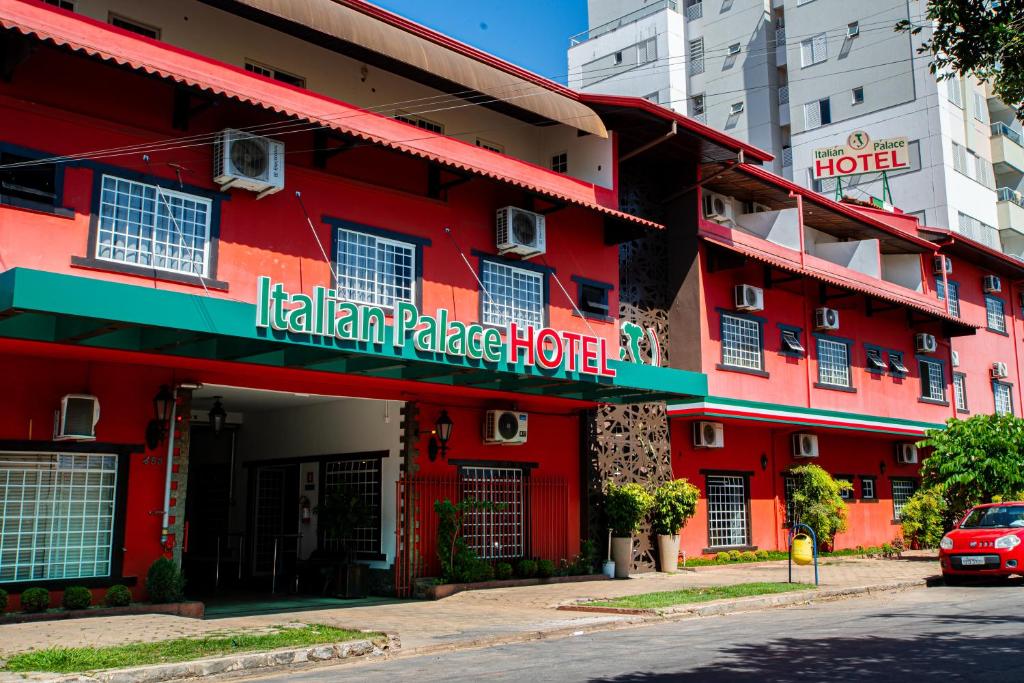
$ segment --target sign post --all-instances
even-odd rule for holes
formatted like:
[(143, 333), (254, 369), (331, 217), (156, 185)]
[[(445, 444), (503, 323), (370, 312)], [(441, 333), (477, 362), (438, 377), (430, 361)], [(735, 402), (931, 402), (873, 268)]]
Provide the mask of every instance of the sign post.
[(836, 178), (836, 201), (842, 199), (842, 181), (843, 177), (873, 173), (880, 173), (883, 185), (883, 201), (893, 202), (888, 179), (888, 171), (910, 169), (909, 143), (906, 137), (872, 140), (865, 131), (855, 131), (848, 136), (845, 145), (835, 145), (813, 150), (814, 165), (812, 170), (814, 179), (819, 180)]

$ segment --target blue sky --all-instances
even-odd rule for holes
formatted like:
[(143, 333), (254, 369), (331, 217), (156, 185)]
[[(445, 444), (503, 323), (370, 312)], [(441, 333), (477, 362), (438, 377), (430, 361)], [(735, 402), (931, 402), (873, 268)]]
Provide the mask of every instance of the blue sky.
[(441, 0), (437, 3), (420, 0), (373, 0), (379, 6), (518, 65), (562, 83), (566, 80), (566, 53), (569, 37), (586, 29), (586, 0)]

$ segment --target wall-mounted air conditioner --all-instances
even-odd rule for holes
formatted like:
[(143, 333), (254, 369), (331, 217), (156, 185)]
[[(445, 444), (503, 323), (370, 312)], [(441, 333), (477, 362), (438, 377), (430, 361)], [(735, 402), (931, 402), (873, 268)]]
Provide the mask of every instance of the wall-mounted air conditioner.
[(233, 129), (226, 129), (219, 134), (215, 143), (213, 180), (223, 191), (233, 187), (258, 192), (258, 199), (283, 189), (285, 172), (284, 143), (268, 138)]
[(945, 263), (945, 271), (947, 275), (953, 273), (952, 260), (947, 256), (935, 256), (933, 259), (933, 275), (942, 275), (943, 271), (943, 263)]
[(1008, 367), (1006, 362), (996, 362), (992, 364), (991, 371), (991, 376), (995, 379), (1003, 379), (1008, 377)]
[(954, 349), (951, 353), (951, 359), (953, 367), (960, 367), (960, 359), (959, 352)]
[(705, 219), (721, 222), (734, 221), (734, 215), (733, 198), (713, 192), (704, 191), (703, 196), (703, 214)]
[(60, 408), (55, 412), (54, 429), (54, 440), (67, 440), (90, 441), (95, 440), (95, 428), (100, 416), (100, 405), (97, 397), (84, 394), (68, 394), (61, 399)]
[(544, 215), (516, 207), (507, 206), (497, 210), (496, 221), (496, 250), (501, 254), (511, 253), (526, 258), (544, 254), (546, 249), (545, 219)]
[(693, 429), (693, 443), (696, 448), (724, 448), (724, 427), (722, 423), (703, 421), (694, 422)]
[(526, 443), (527, 439), (528, 414), (524, 413), (504, 410), (491, 410), (486, 412), (484, 424), (484, 441), (491, 444), (514, 445)]
[(735, 309), (743, 311), (761, 311), (764, 309), (763, 290), (758, 287), (746, 284), (735, 285), (734, 292), (734, 297)]
[(983, 289), (985, 293), (1001, 293), (1002, 289), (1001, 284), (1001, 279), (995, 275), (985, 275), (983, 278)]
[(927, 333), (919, 333), (915, 335), (915, 348), (916, 352), (929, 354), (934, 353), (937, 349), (937, 341), (934, 335)]
[(794, 458), (816, 458), (819, 456), (818, 443), (818, 438), (816, 435), (807, 433), (795, 433), (792, 438), (792, 453)]
[(898, 464), (918, 464), (918, 450), (916, 445), (912, 443), (896, 443), (896, 459)]
[(819, 330), (834, 331), (839, 329), (839, 314), (838, 310), (826, 307), (820, 307), (815, 310), (815, 328)]

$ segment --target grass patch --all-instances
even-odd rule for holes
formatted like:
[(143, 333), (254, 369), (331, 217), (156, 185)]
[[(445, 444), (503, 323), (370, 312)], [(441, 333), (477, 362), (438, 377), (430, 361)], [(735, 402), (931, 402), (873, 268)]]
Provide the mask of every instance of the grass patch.
[(685, 604), (706, 602), (716, 600), (788, 592), (813, 588), (810, 584), (793, 583), (756, 582), (733, 585), (683, 589), (672, 591), (655, 592), (622, 597), (609, 600), (585, 603), (594, 606), (637, 609), (656, 609)]
[(276, 627), (276, 631), (245, 634), (211, 636), (200, 638), (180, 638), (149, 643), (132, 643), (124, 645), (93, 648), (69, 648), (55, 647), (12, 655), (7, 661), (4, 670), (17, 672), (38, 671), (65, 673), (76, 673), (95, 670), (194, 660), (210, 656), (339, 642), (383, 636), (379, 633), (369, 633), (338, 628), (320, 624), (311, 624), (294, 627)]

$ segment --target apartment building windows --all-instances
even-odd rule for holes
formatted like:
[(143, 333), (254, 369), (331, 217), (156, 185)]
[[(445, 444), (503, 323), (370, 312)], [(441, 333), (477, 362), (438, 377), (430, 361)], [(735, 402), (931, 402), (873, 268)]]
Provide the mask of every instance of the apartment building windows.
[(475, 145), (493, 152), (500, 153), (506, 152), (504, 146), (498, 143), (481, 138), (476, 138)]
[(551, 156), (550, 167), (552, 171), (564, 174), (568, 172), (567, 152), (564, 151)]
[(960, 317), (959, 283), (950, 281), (948, 282), (949, 294), (947, 298), (945, 284), (942, 280), (937, 278), (936, 281), (936, 291), (938, 300), (942, 301), (946, 300), (948, 313), (955, 317)]
[(994, 410), (997, 415), (1013, 415), (1012, 385), (1004, 382), (995, 381), (992, 383), (994, 400)]
[(804, 107), (805, 129), (809, 130), (817, 128), (831, 123), (831, 109), (829, 97), (816, 101), (805, 103)]
[(622, 51), (617, 51), (613, 53), (612, 60), (613, 65), (619, 65), (623, 63), (623, 55)]
[(921, 358), (919, 362), (921, 385), (921, 394), (920, 399), (925, 402), (946, 404), (944, 372), (942, 363), (932, 360), (928, 360)]
[(960, 173), (991, 189), (995, 189), (994, 174), (991, 162), (979, 156), (971, 150), (955, 142), (952, 142), (954, 169)]
[(827, 33), (820, 33), (802, 41), (800, 45), (801, 66), (806, 67), (826, 61), (827, 57)]
[(966, 394), (966, 374), (959, 372), (953, 372), (953, 383), (955, 406), (958, 412), (968, 412)]
[(438, 122), (402, 111), (396, 111), (394, 117), (395, 119), (433, 133), (444, 134), (444, 125)]
[(544, 326), (547, 300), (545, 274), (493, 260), (481, 260), (481, 280), (485, 291), (481, 292), (482, 320), (484, 324), (505, 327), (513, 321), (521, 327), (532, 326), (539, 328)]
[(0, 204), (3, 204), (51, 212), (55, 212), (60, 207), (62, 190), (63, 165), (42, 162), (43, 154), (20, 150), (13, 152), (0, 147)]
[(946, 88), (947, 100), (955, 106), (962, 109), (964, 105), (963, 104), (962, 84), (960, 78), (954, 76), (950, 78), (946, 79)]
[(335, 280), (339, 299), (387, 307), (391, 307), (400, 302), (416, 303), (418, 247), (414, 244), (360, 231), (338, 227), (336, 233)]
[(45, 3), (65, 10), (71, 11), (75, 11), (75, 5), (73, 0), (44, 0)]
[(989, 122), (988, 108), (987, 101), (983, 93), (976, 91), (972, 91), (973, 99), (973, 115), (974, 119), (983, 124), (988, 124)]
[(701, 74), (705, 72), (704, 57), (704, 41), (702, 37), (689, 41), (689, 60), (688, 75), (694, 75)]
[(637, 44), (637, 64), (645, 64), (657, 60), (657, 38), (650, 38)]
[(817, 342), (818, 386), (822, 388), (851, 388), (850, 357), (850, 343), (845, 340), (841, 340), (819, 336)]
[(960, 233), (978, 242), (997, 250), (1001, 250), (1001, 244), (998, 230), (994, 227), (962, 212), (958, 212), (958, 227)]
[(268, 66), (250, 60), (246, 60), (245, 65), (245, 70), (281, 82), (300, 88), (305, 88), (306, 83), (305, 78)]
[(1005, 314), (1005, 304), (1003, 300), (995, 296), (985, 295), (986, 315), (986, 329), (1001, 334), (1007, 334), (1007, 329)]
[(705, 95), (703, 94), (698, 94), (690, 97), (690, 117), (702, 123), (706, 122)]
[(864, 86), (859, 86), (852, 89), (851, 93), (852, 95), (851, 104), (856, 105), (863, 104), (865, 100), (864, 91)]
[(108, 23), (116, 27), (156, 40), (160, 40), (160, 29), (113, 13), (108, 14)]
[(752, 317), (723, 313), (721, 315), (721, 337), (722, 357), (721, 366), (726, 369), (736, 369), (759, 372), (763, 370), (763, 324), (761, 320)]

